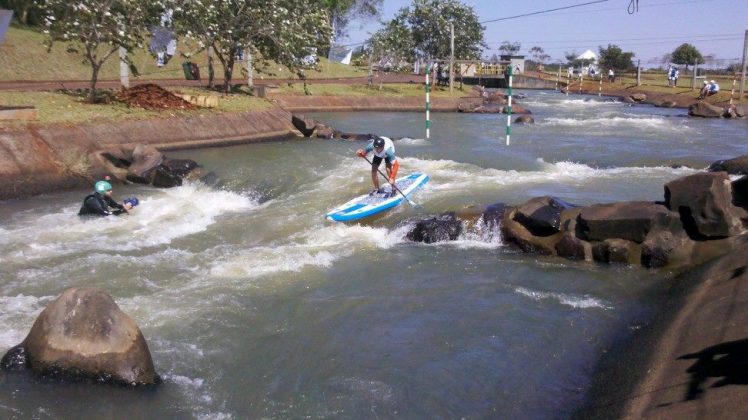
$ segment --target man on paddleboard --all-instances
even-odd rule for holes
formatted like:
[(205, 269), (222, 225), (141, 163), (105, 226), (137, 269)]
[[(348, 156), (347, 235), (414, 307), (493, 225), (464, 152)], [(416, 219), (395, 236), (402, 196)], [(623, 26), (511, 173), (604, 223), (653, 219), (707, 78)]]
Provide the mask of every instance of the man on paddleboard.
[(393, 195), (395, 191), (395, 183), (397, 172), (399, 168), (399, 164), (395, 155), (395, 149), (393, 141), (386, 137), (374, 137), (367, 145), (364, 149), (357, 149), (356, 155), (363, 158), (372, 151), (374, 156), (372, 160), (371, 176), (374, 189), (370, 194), (384, 193), (384, 190), (380, 188), (379, 179), (377, 172), (382, 160), (384, 159), (389, 182), (392, 186), (391, 191)]

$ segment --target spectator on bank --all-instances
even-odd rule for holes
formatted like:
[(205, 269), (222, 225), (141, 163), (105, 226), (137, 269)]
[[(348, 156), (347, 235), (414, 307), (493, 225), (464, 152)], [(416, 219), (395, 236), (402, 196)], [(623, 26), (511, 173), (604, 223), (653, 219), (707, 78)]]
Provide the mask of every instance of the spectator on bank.
[(675, 87), (677, 86), (677, 82), (679, 77), (679, 72), (678, 68), (675, 68), (673, 82), (673, 87)]
[(608, 72), (608, 82), (613, 83), (615, 80), (615, 74), (613, 69), (609, 69)]
[(670, 66), (667, 71), (667, 75), (668, 85), (669, 87), (673, 87), (674, 86), (675, 68), (672, 66)]

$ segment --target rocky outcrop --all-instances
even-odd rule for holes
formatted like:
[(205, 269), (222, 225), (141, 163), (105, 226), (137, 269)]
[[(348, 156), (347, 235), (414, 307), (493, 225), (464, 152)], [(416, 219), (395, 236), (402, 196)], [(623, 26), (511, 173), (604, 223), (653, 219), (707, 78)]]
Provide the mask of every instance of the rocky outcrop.
[(731, 183), (726, 172), (709, 172), (696, 174), (678, 179), (665, 185), (665, 206), (669, 209), (679, 213), (683, 226), (691, 238), (696, 240), (717, 239), (737, 235), (743, 232), (741, 217), (746, 216), (745, 211), (733, 205)]
[(3, 369), (10, 370), (29, 369), (39, 375), (76, 379), (92, 379), (97, 381), (128, 385), (152, 385), (161, 382), (155, 370), (148, 346), (140, 330), (134, 321), (120, 309), (109, 295), (95, 288), (73, 288), (66, 291), (42, 311), (24, 341), (7, 352), (0, 363)]
[(710, 104), (706, 102), (700, 101), (689, 106), (688, 110), (688, 114), (692, 116), (710, 118), (717, 118), (722, 117), (725, 112), (723, 108)]
[(457, 239), (462, 231), (462, 223), (456, 218), (454, 213), (447, 213), (439, 216), (417, 221), (414, 227), (405, 235), (409, 240), (417, 242), (431, 243)]
[[(649, 268), (666, 267), (677, 270), (697, 265), (726, 252), (735, 239), (745, 235), (748, 224), (748, 176), (732, 182), (725, 172), (703, 172), (678, 179), (665, 184), (664, 202), (629, 202), (597, 204), (579, 207), (554, 197), (537, 197), (517, 206), (501, 206), (500, 227), (502, 239), (525, 251), (558, 256), (568, 259), (639, 265)], [(465, 221), (476, 218), (474, 212), (456, 212), (457, 221)], [(485, 212), (483, 218), (498, 223), (496, 215), (489, 217)], [(454, 239), (448, 235), (433, 235), (440, 240)], [(433, 219), (426, 219), (424, 226), (435, 223)], [(408, 239), (417, 240), (410, 233)]]
[(707, 170), (714, 172), (724, 171), (729, 174), (738, 175), (748, 175), (748, 155), (744, 155), (731, 159), (723, 160), (719, 160), (714, 162), (709, 166)]
[(134, 148), (126, 147), (108, 148), (93, 154), (97, 167), (96, 171), (124, 182), (148, 184), (161, 188), (169, 188), (182, 185), (185, 180), (193, 180), (202, 179), (206, 174), (195, 161), (188, 159), (169, 159), (162, 153), (152, 146), (138, 144)]

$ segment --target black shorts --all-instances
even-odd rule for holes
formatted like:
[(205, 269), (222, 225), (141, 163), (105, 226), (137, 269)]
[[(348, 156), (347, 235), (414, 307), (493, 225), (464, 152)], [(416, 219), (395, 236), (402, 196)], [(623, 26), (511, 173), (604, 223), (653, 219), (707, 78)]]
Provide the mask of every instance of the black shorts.
[[(382, 162), (383, 158), (377, 156), (373, 156), (372, 161), (372, 166), (376, 168), (378, 168)], [(392, 164), (389, 157), (387, 156), (386, 155), (384, 159), (387, 167), (390, 167)]]

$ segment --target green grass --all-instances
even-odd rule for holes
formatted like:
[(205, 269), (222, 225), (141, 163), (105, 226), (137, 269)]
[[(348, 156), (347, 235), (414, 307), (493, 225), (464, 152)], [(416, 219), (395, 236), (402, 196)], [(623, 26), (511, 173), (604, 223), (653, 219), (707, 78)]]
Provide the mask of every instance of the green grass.
[[(86, 104), (82, 96), (56, 92), (3, 91), (0, 97), (0, 106), (16, 106), (33, 105), (37, 110), (38, 118), (36, 122), (41, 124), (58, 123), (82, 123), (100, 121), (147, 119), (151, 118), (175, 116), (207, 115), (225, 112), (232, 112), (267, 109), (276, 106), (267, 100), (240, 93), (228, 95), (224, 95), (195, 88), (173, 88), (174, 92), (202, 95), (215, 95), (219, 96), (218, 108), (201, 108), (193, 110), (167, 110), (157, 111), (128, 106), (122, 103), (114, 102), (107, 104)], [(14, 127), (26, 125), (27, 121), (1, 121), (0, 126)]]
[[(0, 44), (0, 81), (91, 80), (91, 66), (83, 62), (80, 55), (66, 53), (66, 44), (56, 42), (49, 54), (43, 44), (45, 37), (39, 30), (13, 25), (8, 30), (4, 42)], [(203, 78), (207, 79), (207, 55), (205, 51), (193, 55), (191, 46), (184, 42), (178, 42), (176, 55), (162, 68), (156, 67), (156, 58), (143, 47), (132, 54), (132, 59), (142, 79), (179, 79), (184, 78), (182, 63), (188, 59), (179, 54), (190, 54), (190, 60), (198, 64)], [(319, 70), (306, 70), (306, 77), (310, 79), (366, 76), (366, 70), (333, 62), (331, 63), (325, 58), (320, 58)], [(296, 78), (297, 76), (281, 66), (271, 63), (265, 66), (258, 62), (256, 66), (255, 78), (259, 80), (277, 78)], [(103, 66), (99, 76), (99, 80), (119, 80), (119, 62), (116, 52)], [(242, 74), (243, 63), (238, 63), (233, 66), (233, 80), (239, 80), (247, 77)], [(223, 79), (223, 69), (216, 58), (215, 63), (216, 78)]]

